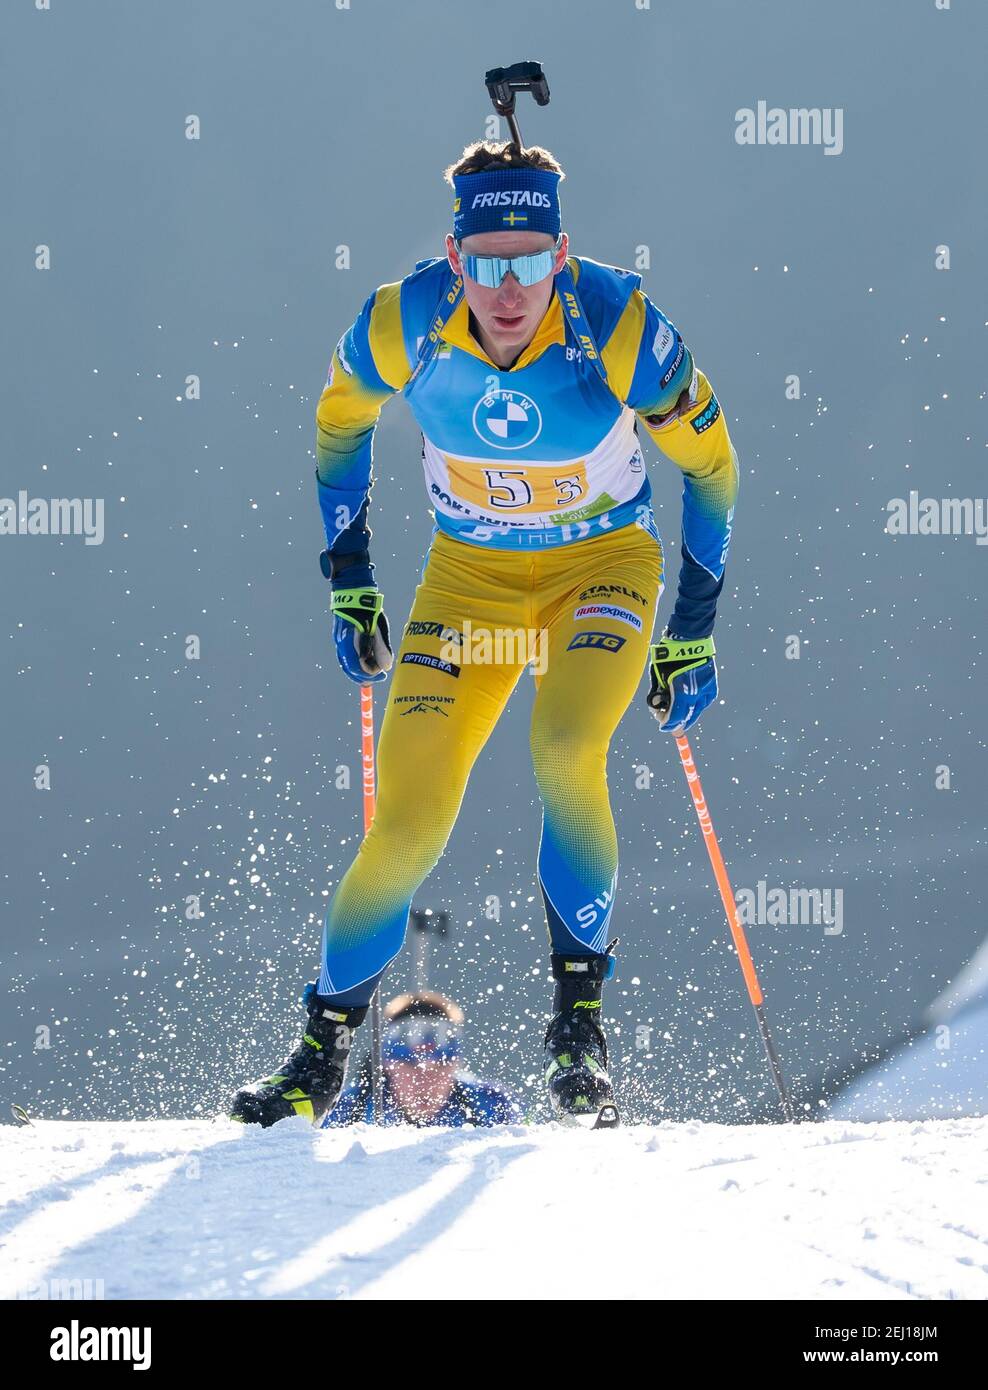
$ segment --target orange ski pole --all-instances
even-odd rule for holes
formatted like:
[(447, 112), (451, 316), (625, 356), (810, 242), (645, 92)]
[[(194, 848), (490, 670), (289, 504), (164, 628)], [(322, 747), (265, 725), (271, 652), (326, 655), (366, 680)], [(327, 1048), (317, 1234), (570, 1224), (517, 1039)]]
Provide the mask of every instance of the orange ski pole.
[[(363, 812), (364, 834), (368, 833), (374, 817), (376, 801), (375, 758), (373, 705), (373, 686), (369, 683), (363, 683), (360, 688), (360, 710)], [(380, 1124), (382, 1116), (382, 1022), (380, 984), (377, 985), (371, 1000), (371, 1070), (373, 1123)]]
[(363, 811), (364, 831), (365, 835), (369, 830), (374, 816), (376, 792), (373, 705), (373, 686), (369, 683), (363, 683), (360, 688), (361, 746), (362, 764)]
[(676, 743), (713, 870), (751, 1003), (753, 1007), (775, 1085), (779, 1095), (785, 1121), (790, 1122), (794, 1119), (791, 1101), (764, 1011), (764, 1000), (747, 940), (739, 915), (692, 753), (689, 741), (684, 734), (676, 735)]

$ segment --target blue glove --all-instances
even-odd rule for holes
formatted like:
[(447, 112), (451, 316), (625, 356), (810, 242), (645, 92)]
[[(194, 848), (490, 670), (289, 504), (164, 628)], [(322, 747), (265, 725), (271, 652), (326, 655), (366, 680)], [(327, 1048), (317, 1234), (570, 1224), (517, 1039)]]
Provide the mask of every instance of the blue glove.
[(332, 596), (333, 636), (340, 665), (347, 676), (358, 684), (383, 682), (393, 664), (393, 655), (390, 644), (388, 622), (383, 610), (383, 596), (375, 586), (334, 590)]
[(678, 639), (665, 632), (660, 642), (650, 648), (651, 685), (647, 701), (662, 730), (676, 734), (683, 733), (695, 723), (705, 708), (718, 696), (718, 686), (713, 637), (688, 640)]

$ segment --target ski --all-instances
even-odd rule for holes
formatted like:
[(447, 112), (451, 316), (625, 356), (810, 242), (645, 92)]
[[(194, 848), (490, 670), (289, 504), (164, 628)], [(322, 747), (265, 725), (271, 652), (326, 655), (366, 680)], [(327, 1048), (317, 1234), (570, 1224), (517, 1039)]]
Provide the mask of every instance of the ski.
[(619, 1128), (621, 1124), (620, 1113), (617, 1106), (611, 1102), (606, 1102), (596, 1110), (590, 1110), (583, 1112), (559, 1112), (553, 1117), (565, 1128), (590, 1131)]
[(19, 1125), (26, 1126), (32, 1126), (33, 1122), (31, 1118), (23, 1107), (15, 1103), (11, 1105), (11, 1112), (14, 1119)]

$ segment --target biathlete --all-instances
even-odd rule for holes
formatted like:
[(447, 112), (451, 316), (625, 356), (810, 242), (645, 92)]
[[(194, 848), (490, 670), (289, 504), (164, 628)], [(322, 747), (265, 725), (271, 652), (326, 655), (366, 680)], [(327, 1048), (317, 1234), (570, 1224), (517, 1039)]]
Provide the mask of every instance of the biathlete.
[[(300, 1044), (276, 1072), (235, 1095), (232, 1117), (265, 1126), (299, 1113), (321, 1124), (343, 1089), (350, 1045), (378, 983), (403, 946), (412, 897), (443, 853), (464, 796), (469, 773), (534, 652), (522, 643), (497, 645), (498, 634), (523, 632), (542, 641), (531, 726), (531, 756), (544, 809), (537, 868), (551, 942), (552, 1016), (544, 1042), (544, 1074), (554, 1115), (593, 1124), (614, 1101), (600, 1016), (602, 988), (614, 969), (612, 930), (619, 851), (606, 780), (608, 746), (648, 661), (651, 678), (647, 700), (663, 731), (688, 730), (718, 693), (712, 631), (725, 570), (738, 478), (737, 461), (720, 403), (676, 327), (642, 291), (640, 275), (571, 254), (560, 216), (561, 166), (545, 148), (486, 141), (470, 145), (445, 174), (454, 191), (453, 226), (442, 257), (421, 261), (404, 280), (376, 288), (336, 347), (317, 411), (317, 482), (328, 546), (321, 561), (331, 583), (334, 640), (343, 672), (356, 683), (391, 681), (377, 749), (378, 789), (374, 822), (332, 897), (325, 920), (320, 976), (306, 990), (307, 1023)], [(368, 549), (373, 435), (383, 404), (400, 391), (422, 431), (424, 478), (436, 521), (420, 582), (395, 653)], [(663, 552), (653, 519), (639, 426), (684, 474), (681, 556), (676, 601), (662, 640), (649, 648), (663, 579)]]

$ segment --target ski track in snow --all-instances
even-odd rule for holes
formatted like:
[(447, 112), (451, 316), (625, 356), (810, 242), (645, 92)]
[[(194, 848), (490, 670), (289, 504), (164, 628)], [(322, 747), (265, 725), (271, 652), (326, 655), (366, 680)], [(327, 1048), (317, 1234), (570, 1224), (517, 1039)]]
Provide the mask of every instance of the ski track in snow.
[(102, 1280), (105, 1298), (554, 1298), (569, 1286), (558, 1259), (565, 1250), (595, 1251), (594, 1295), (607, 1298), (988, 1299), (988, 1119), (869, 1124), (822, 1122), (790, 1127), (674, 1124), (592, 1133), (522, 1125), (483, 1130), (351, 1129), (317, 1132), (301, 1118), (261, 1132), (221, 1121), (108, 1123), (36, 1122), (33, 1128), (0, 1127), (0, 1298), (35, 1297), (54, 1280)]

